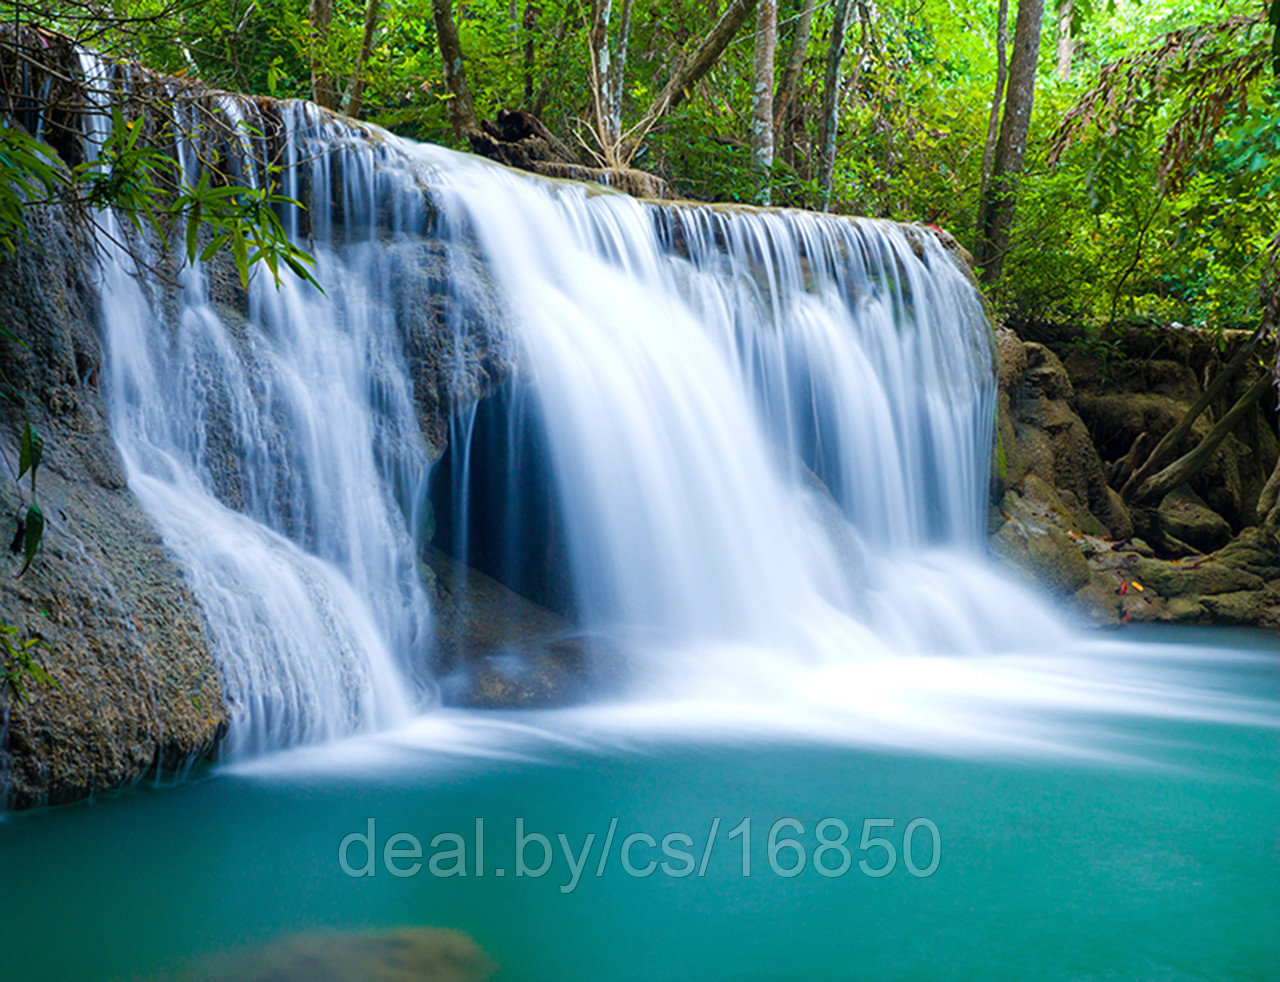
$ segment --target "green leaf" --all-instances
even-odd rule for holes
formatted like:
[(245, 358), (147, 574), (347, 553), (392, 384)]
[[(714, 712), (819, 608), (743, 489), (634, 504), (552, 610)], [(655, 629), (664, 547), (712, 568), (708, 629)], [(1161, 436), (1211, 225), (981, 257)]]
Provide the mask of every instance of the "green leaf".
[(199, 212), (199, 205), (193, 207), (188, 219), (186, 229), (186, 248), (189, 262), (195, 262), (198, 250)]
[(247, 289), (249, 277), (249, 269), (246, 242), (241, 230), (236, 229), (232, 237), (232, 246), (234, 259), (243, 287)]
[(42, 436), (29, 422), (21, 435), (19, 459), (19, 473), (17, 477), (21, 478), (29, 469), (32, 473), (33, 487), (36, 470), (42, 461), (44, 446), (44, 440)]
[(19, 574), (25, 573), (31, 564), (42, 542), (45, 526), (45, 520), (41, 509), (35, 505), (31, 505), (28, 509), (25, 521), (24, 544), (24, 564)]

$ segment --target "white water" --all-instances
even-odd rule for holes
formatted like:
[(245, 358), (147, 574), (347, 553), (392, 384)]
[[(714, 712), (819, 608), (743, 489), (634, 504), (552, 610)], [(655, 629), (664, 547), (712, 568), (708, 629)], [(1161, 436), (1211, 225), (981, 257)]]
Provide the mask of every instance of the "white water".
[[(807, 214), (646, 205), (621, 195), (523, 176), (460, 154), (349, 128), (301, 103), (286, 106), (285, 193), (307, 200), (310, 213), (286, 212), (286, 223), (316, 256), (324, 295), (288, 275), (279, 289), (261, 271), (250, 286), (247, 313), (213, 305), (203, 268), (185, 270), (176, 306), (149, 295), (121, 250), (107, 247), (101, 283), (110, 414), (132, 486), (186, 569), (220, 658), (234, 719), (225, 749), (230, 757), (391, 727), (432, 704), (430, 602), (419, 575), (430, 460), (413, 397), (406, 323), (428, 299), (444, 300), (456, 413), (451, 422), (458, 516), (509, 550), (522, 548), (527, 457), (541, 455), (567, 551), (576, 617), (636, 679), (631, 703), (560, 716), (563, 734), (685, 725), (796, 729), (914, 745), (1052, 742), (1026, 725), (1026, 713), (1061, 709), (1169, 714), (1257, 718), (1257, 706), (1207, 702), (1175, 677), (1152, 683), (1109, 648), (1091, 654), (1042, 601), (995, 572), (982, 553), (994, 406), (994, 353), (976, 294), (928, 231)], [(512, 460), (487, 461), (473, 440), (482, 376), (473, 356), (486, 345), (516, 365), (502, 419)], [(453, 262), (431, 299), (406, 292), (423, 241)], [(497, 504), (468, 498), (477, 465), (507, 469), (511, 499)], [(225, 100), (221, 111), (265, 130), (253, 107)], [(246, 137), (239, 179), (261, 180)], [(477, 734), (441, 723), (465, 747)]]

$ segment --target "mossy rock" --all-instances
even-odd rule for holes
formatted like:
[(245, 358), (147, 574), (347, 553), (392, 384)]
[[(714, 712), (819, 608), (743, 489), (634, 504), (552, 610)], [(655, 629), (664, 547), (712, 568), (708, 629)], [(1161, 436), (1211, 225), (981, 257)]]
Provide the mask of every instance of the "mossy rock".
[(1211, 561), (1194, 564), (1177, 564), (1159, 560), (1142, 558), (1132, 565), (1133, 577), (1165, 597), (1202, 597), (1244, 591), (1260, 590), (1265, 582), (1254, 574)]

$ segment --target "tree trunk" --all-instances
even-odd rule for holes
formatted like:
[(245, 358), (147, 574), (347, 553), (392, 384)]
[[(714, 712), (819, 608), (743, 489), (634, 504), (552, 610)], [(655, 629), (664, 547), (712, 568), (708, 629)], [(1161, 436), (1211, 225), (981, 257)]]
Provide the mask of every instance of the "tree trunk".
[(996, 36), (996, 76), (995, 89), (989, 115), (987, 136), (984, 148), (980, 189), (985, 190), (989, 184), (999, 132), (1000, 110), (1004, 95), (1007, 72), (1008, 12), (1008, 0), (999, 0)]
[(714, 67), (729, 44), (755, 8), (757, 0), (732, 0), (706, 36), (686, 61), (677, 67), (664, 87), (652, 102), (626, 142), (621, 160), (625, 163), (631, 160), (643, 139), (656, 123), (688, 96), (692, 88)]
[(382, 0), (368, 0), (365, 13), (361, 47), (343, 103), (345, 112), (352, 117), (359, 118), (362, 111), (363, 94), (366, 84), (366, 76), (365, 71), (373, 50), (373, 44), (382, 12)]
[(1165, 495), (1191, 480), (1203, 469), (1219, 446), (1231, 433), (1240, 421), (1275, 384), (1271, 373), (1266, 371), (1235, 404), (1209, 431), (1196, 447), (1145, 481), (1133, 495), (1134, 503), (1141, 507), (1156, 506)]
[(432, 9), (438, 43), (442, 58), (446, 86), (450, 96), (448, 104), (449, 117), (456, 138), (460, 140), (479, 129), (471, 94), (467, 85), (459, 35), (454, 21), (451, 0), (432, 0)]
[(812, 31), (812, 24), (816, 7), (816, 0), (801, 0), (801, 5), (790, 40), (787, 56), (777, 90), (774, 109), (775, 144), (779, 149), (790, 144), (794, 117), (793, 106), (800, 83), (805, 58)]
[(1016, 201), (1018, 178), (1022, 170), (1033, 104), (1035, 79), (1043, 17), (1044, 0), (1019, 0), (1012, 52), (1009, 64), (1005, 104), (989, 182), (981, 195), (978, 225), (978, 260), (983, 282), (996, 283), (1002, 274)]
[(526, 0), (522, 24), (523, 36), (523, 104), (526, 109), (532, 109), (534, 94), (535, 54), (535, 39), (538, 17), (540, 10), (537, 0)]
[(1158, 443), (1147, 458), (1126, 481), (1120, 490), (1121, 496), (1127, 500), (1159, 468), (1165, 464), (1190, 432), (1195, 422), (1205, 410), (1217, 400), (1244, 367), (1262, 339), (1269, 332), (1269, 325), (1264, 322), (1218, 373), (1180, 420)]
[(758, 188), (758, 203), (768, 205), (771, 198), (769, 176), (774, 154), (773, 121), (774, 62), (776, 46), (777, 0), (760, 0), (757, 4), (757, 24), (754, 47), (751, 149), (752, 166), (755, 171)]
[(609, 95), (610, 59), (608, 32), (611, 13), (611, 0), (591, 0), (591, 20), (588, 38), (590, 77), (595, 135), (604, 155), (604, 162), (608, 165), (615, 165), (611, 150), (617, 138), (609, 132), (609, 124), (611, 100)]
[(310, 0), (308, 14), (311, 25), (311, 35), (312, 49), (310, 54), (311, 88), (312, 101), (325, 108), (332, 110), (337, 108), (337, 96), (332, 75), (329, 69), (329, 53), (328, 49), (333, 11), (332, 0)]
[(822, 206), (824, 211), (829, 209), (833, 183), (841, 76), (841, 69), (846, 47), (846, 35), (854, 0), (836, 0), (830, 42), (826, 56), (821, 124), (821, 147), (819, 181), (823, 201)]
[(1074, 0), (1061, 0), (1058, 10), (1057, 29), (1056, 70), (1058, 78), (1063, 81), (1069, 80), (1076, 47), (1076, 41), (1072, 35), (1072, 24)]
[(622, 129), (622, 102), (628, 53), (632, 2), (628, 0), (623, 0), (619, 18), (617, 48), (612, 64), (609, 85), (609, 125), (612, 141), (616, 147), (620, 142)]

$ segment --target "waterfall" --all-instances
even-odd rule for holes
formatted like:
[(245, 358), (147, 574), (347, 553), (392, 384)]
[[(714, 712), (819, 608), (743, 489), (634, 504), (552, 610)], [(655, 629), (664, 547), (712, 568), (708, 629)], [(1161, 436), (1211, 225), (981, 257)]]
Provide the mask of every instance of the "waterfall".
[[(639, 685), (770, 689), (796, 664), (840, 664), (922, 652), (989, 652), (1062, 631), (1033, 601), (1011, 619), (1010, 586), (987, 568), (981, 552), (995, 401), (994, 347), (977, 292), (928, 229), (787, 211), (644, 202), (598, 188), (522, 175), (478, 159), (341, 121), (305, 103), (281, 103), (270, 120), (257, 104), (221, 96), (215, 108), (236, 136), (226, 149), (241, 183), (266, 181), (263, 134), (274, 128), (283, 188), (307, 209), (285, 208), (285, 227), (316, 256), (320, 291), (287, 273), (279, 287), (260, 270), (237, 306), (210, 264), (185, 268), (175, 292), (137, 276), (136, 257), (106, 243), (100, 280), (110, 421), (133, 488), (190, 576), (225, 676), (233, 720), (226, 751), (233, 757), (392, 724), (436, 699), (431, 673), (433, 620), (422, 560), (431, 545), (566, 613), (629, 664)], [(190, 180), (202, 166), (189, 141), (178, 152)], [(85, 75), (103, 80), (110, 70), (86, 54)]]

